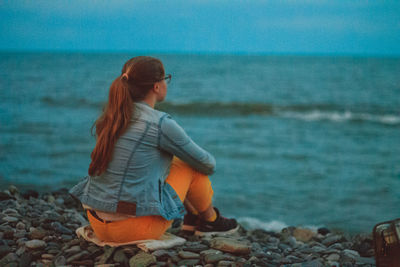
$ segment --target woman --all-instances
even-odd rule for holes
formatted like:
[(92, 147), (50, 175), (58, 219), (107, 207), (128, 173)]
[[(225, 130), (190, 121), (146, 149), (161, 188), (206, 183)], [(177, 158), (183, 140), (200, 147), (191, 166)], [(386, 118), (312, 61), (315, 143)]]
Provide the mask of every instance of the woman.
[(96, 145), (91, 155), (92, 160), (89, 169), (89, 174), (70, 190), (71, 195), (79, 199), (87, 212), (88, 219), (96, 235), (104, 241), (121, 242), (149, 239), (158, 239), (171, 225), (173, 219), (182, 217), (186, 212), (182, 229), (188, 233), (203, 235), (219, 233), (231, 233), (238, 229), (237, 221), (220, 216), (218, 209), (214, 208), (211, 200), (213, 192), (208, 176), (215, 171), (215, 158), (192, 141), (178, 124), (167, 114), (154, 109), (155, 104), (164, 100), (167, 93), (167, 84), (171, 79), (171, 75), (166, 76), (162, 62), (154, 57), (140, 56), (128, 60), (123, 67), (121, 75), (114, 80), (110, 88), (108, 103), (102, 114), (96, 122)]

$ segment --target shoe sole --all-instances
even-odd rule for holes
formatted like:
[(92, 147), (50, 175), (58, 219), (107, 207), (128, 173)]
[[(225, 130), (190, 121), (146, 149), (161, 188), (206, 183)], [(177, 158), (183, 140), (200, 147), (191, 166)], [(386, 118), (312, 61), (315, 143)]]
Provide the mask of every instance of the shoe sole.
[(195, 228), (197, 227), (190, 225), (183, 225), (181, 226), (181, 230), (182, 230), (190, 232), (195, 232)]
[(223, 236), (233, 234), (237, 232), (239, 230), (240, 226), (238, 224), (237, 227), (233, 229), (227, 231), (221, 232), (222, 231), (212, 232), (203, 232), (196, 230), (194, 234), (194, 235), (204, 237), (219, 236)]

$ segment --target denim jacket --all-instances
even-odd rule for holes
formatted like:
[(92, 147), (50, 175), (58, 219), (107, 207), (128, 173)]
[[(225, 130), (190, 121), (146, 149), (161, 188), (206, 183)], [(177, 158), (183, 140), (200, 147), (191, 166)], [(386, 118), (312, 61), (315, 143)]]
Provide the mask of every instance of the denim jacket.
[(191, 139), (169, 114), (154, 109), (144, 102), (136, 102), (133, 117), (125, 133), (120, 136), (115, 145), (112, 157), (105, 172), (98, 176), (87, 176), (83, 178), (73, 187), (68, 191), (72, 196), (78, 199), (83, 203), (95, 209), (106, 212), (115, 212), (137, 216), (154, 215), (160, 215), (168, 220), (181, 217), (186, 213), (183, 205), (174, 189), (165, 181), (168, 175), (172, 159), (174, 155), (187, 163), (197, 171), (207, 174), (212, 174), (215, 169), (215, 160), (212, 155), (194, 143)]

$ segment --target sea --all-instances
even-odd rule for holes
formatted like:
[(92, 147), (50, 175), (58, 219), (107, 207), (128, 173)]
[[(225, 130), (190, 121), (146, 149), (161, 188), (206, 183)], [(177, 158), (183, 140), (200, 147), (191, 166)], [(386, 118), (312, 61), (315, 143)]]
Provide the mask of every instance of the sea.
[[(282, 55), (150, 54), (162, 60), (167, 73), (173, 74), (165, 101), (157, 105), (157, 109), (167, 112), (180, 124), (194, 141), (215, 156), (217, 163), (216, 172), (210, 177), (214, 191), (214, 204), (224, 216), (237, 218), (247, 229), (260, 228), (271, 231), (279, 231), (288, 225), (315, 229), (322, 227), (355, 234), (371, 232), (374, 225), (380, 222), (400, 217), (400, 58), (341, 55)], [(70, 52), (0, 52), (0, 189), (5, 190), (12, 183), (22, 191), (30, 189), (43, 193), (62, 188), (70, 188), (86, 175), (95, 141), (90, 129), (107, 101), (110, 83), (120, 75), (123, 64), (129, 59), (144, 53)]]

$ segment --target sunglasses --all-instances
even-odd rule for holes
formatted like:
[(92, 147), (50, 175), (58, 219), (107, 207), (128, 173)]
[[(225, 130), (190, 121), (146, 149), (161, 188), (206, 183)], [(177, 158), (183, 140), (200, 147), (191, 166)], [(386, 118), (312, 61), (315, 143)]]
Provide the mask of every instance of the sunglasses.
[(172, 78), (172, 75), (170, 74), (166, 74), (166, 76), (162, 79), (160, 80), (166, 80), (166, 83), (169, 84)]
[(150, 82), (142, 81), (136, 83), (140, 84), (144, 84), (142, 85), (149, 84), (154, 84), (155, 82), (159, 82), (165, 80), (167, 81), (165, 82), (169, 84), (171, 80), (172, 76), (171, 74), (166, 74), (166, 76), (165, 77), (160, 79), (161, 80), (152, 81), (154, 82)]

